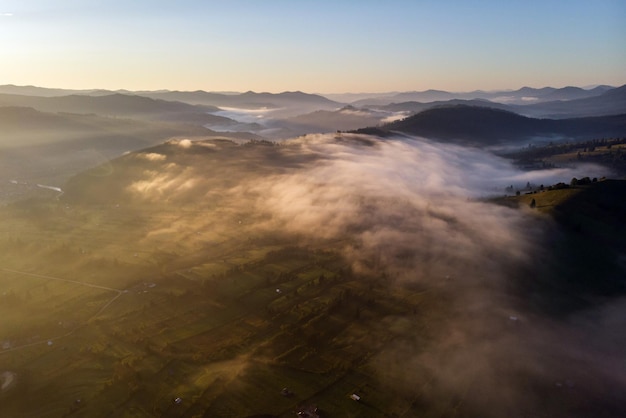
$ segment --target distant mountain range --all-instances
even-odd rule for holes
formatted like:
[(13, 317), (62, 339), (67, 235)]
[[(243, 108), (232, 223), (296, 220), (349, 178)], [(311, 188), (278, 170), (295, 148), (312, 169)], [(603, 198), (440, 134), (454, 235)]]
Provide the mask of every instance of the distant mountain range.
[[(370, 105), (364, 107), (386, 111), (416, 113), (428, 109), (444, 105), (455, 105), (460, 104), (506, 110), (530, 117), (551, 118), (559, 119), (564, 118), (610, 115), (626, 113), (626, 85), (621, 87), (609, 89), (597, 95), (582, 98), (567, 100), (558, 100), (542, 102), (533, 102), (524, 105), (496, 102), (485, 99), (450, 99), (426, 102), (412, 101), (397, 102), (384, 105)], [(539, 91), (546, 97), (559, 96), (564, 89), (555, 90), (545, 93), (544, 88)], [(605, 86), (600, 86), (597, 91), (603, 90)], [(572, 94), (573, 98), (577, 94)]]
[(172, 91), (168, 90), (142, 91), (91, 89), (78, 90), (47, 88), (31, 86), (1, 85), (0, 93), (47, 97), (53, 97), (73, 95), (86, 95), (93, 96), (110, 95), (115, 93), (148, 97), (172, 101), (181, 101), (186, 103), (219, 106), (241, 106), (246, 104), (252, 107), (274, 107), (306, 102), (310, 104), (326, 105), (351, 104), (356, 106), (371, 105), (381, 105), (411, 101), (425, 102), (442, 101), (457, 99), (469, 100), (480, 99), (513, 104), (524, 104), (562, 100), (573, 100), (597, 96), (614, 88), (605, 84), (587, 89), (571, 86), (561, 88), (547, 87), (540, 88), (524, 87), (517, 90), (503, 90), (489, 91), (477, 90), (469, 92), (452, 92), (431, 89), (423, 91), (380, 93), (311, 94), (298, 91), (277, 93), (259, 93), (250, 91), (243, 93), (234, 92), (228, 93), (202, 91)]
[(596, 116), (626, 113), (626, 85), (620, 87), (607, 90), (598, 95), (569, 100), (561, 100), (544, 102), (522, 106), (518, 105), (514, 105), (509, 108), (513, 111), (529, 116), (554, 118)]
[(244, 93), (236, 94), (211, 93), (203, 91), (186, 92), (174, 91), (166, 92), (141, 92), (135, 93), (143, 96), (157, 99), (181, 101), (186, 103), (208, 105), (224, 107), (235, 107), (255, 109), (262, 108), (271, 108), (308, 105), (320, 108), (333, 108), (339, 106), (340, 104), (319, 95), (303, 93), (298, 91), (294, 92), (272, 93), (257, 93), (249, 91)]
[[(386, 122), (442, 106), (469, 106), (507, 111), (534, 118), (565, 119), (626, 114), (626, 85), (615, 88), (603, 85), (588, 89), (576, 87), (552, 88), (534, 88), (526, 87), (513, 91), (455, 93), (438, 90), (397, 93), (387, 96), (377, 94), (375, 98), (358, 100), (352, 105), (346, 105), (319, 95), (300, 92), (266, 93), (223, 93), (200, 91), (128, 91), (47, 89), (38, 87), (5, 85), (0, 87), (0, 106), (28, 107), (44, 112), (61, 112), (136, 119), (150, 121), (166, 121), (198, 125), (221, 131), (254, 132), (271, 139), (278, 139), (310, 133), (357, 129), (369, 126), (378, 126)], [(536, 134), (561, 135), (561, 128), (533, 125), (532, 130), (526, 125), (511, 124), (509, 130), (519, 127), (518, 137)], [(496, 118), (494, 129), (485, 129), (485, 142), (493, 135), (501, 137), (500, 118)], [(433, 124), (440, 123), (443, 130), (451, 128), (448, 121), (438, 119), (429, 121), (433, 125), (424, 132), (438, 132)], [(467, 128), (465, 135), (476, 136), (478, 132), (476, 126), (461, 125)], [(597, 132), (615, 133), (615, 129), (604, 129)], [(432, 113), (421, 117), (430, 120)]]
[(392, 95), (384, 96), (377, 95), (370, 98), (362, 98), (351, 103), (356, 106), (381, 105), (411, 101), (424, 102), (445, 101), (455, 99), (473, 100), (474, 99), (484, 99), (496, 102), (511, 104), (526, 104), (560, 100), (572, 100), (596, 96), (614, 88), (606, 85), (601, 85), (590, 89), (583, 89), (579, 87), (570, 86), (562, 88), (554, 88), (550, 87), (538, 88), (525, 87), (512, 91), (505, 90), (488, 92), (479, 90), (470, 92), (458, 93), (436, 90), (432, 90), (396, 93)]
[(568, 139), (613, 137), (626, 135), (626, 114), (610, 116), (561, 119), (539, 119), (522, 116), (512, 112), (492, 108), (460, 105), (431, 108), (401, 120), (387, 124), (377, 128), (362, 129), (355, 132), (366, 133), (388, 134), (395, 131), (440, 140), (476, 145), (492, 145), (501, 143), (539, 138)]
[(109, 96), (118, 95), (142, 97), (172, 102), (182, 102), (193, 105), (199, 105), (211, 107), (215, 110), (215, 106), (254, 109), (267, 108), (271, 109), (284, 108), (306, 108), (310, 111), (312, 109), (329, 109), (341, 107), (341, 103), (336, 102), (320, 95), (304, 93), (299, 91), (276, 93), (258, 93), (250, 91), (243, 93), (224, 93), (208, 92), (200, 90), (196, 91), (169, 91), (165, 90), (153, 91), (134, 91), (120, 90), (116, 91), (98, 90), (76, 90), (50, 89), (31, 86), (23, 86), (5, 85), (0, 87), (0, 94), (46, 97), (75, 96)]
[(231, 121), (227, 118), (209, 114), (220, 110), (216, 107), (192, 105), (187, 103), (159, 100), (138, 96), (113, 93), (113, 94), (93, 96), (85, 95), (75, 95), (51, 97), (47, 97), (11, 94), (0, 94), (0, 106), (15, 106), (30, 107), (45, 112), (63, 112), (81, 114), (87, 114), (91, 113), (100, 115), (127, 118), (135, 118), (153, 120), (170, 120), (180, 122), (191, 122), (195, 124), (224, 123)]
[[(10, 94), (30, 96), (49, 97), (54, 97), (72, 95), (97, 95), (101, 90), (90, 89), (82, 90), (68, 89), (48, 88), (33, 86), (20, 86), (9, 84), (9, 85), (0, 85), (0, 93), (5, 94)], [(114, 93), (113, 90), (107, 94)]]

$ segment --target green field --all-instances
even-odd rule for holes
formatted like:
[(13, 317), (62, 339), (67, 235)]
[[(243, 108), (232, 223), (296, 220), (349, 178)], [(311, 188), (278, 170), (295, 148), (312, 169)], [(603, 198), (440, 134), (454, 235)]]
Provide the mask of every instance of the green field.
[[(1, 394), (0, 412), (4, 417), (34, 416), (47, 417), (70, 416), (246, 416), (260, 413), (289, 417), (300, 404), (318, 404), (328, 416), (380, 416), (410, 412), (413, 396), (383, 387), (370, 361), (394, 338), (399, 338), (403, 331), (377, 325), (384, 317), (391, 325), (403, 317), (410, 321), (413, 332), (428, 329), (429, 316), (438, 303), (423, 289), (387, 286), (385, 277), (357, 277), (330, 242), (324, 249), (298, 245), (298, 241), (258, 236), (251, 242), (248, 237), (205, 228), (199, 234), (190, 230), (199, 217), (197, 211), (181, 212), (165, 205), (140, 208), (143, 216), (116, 206), (74, 206), (57, 200), (41, 200), (2, 208), (0, 272), (0, 341), (6, 344), (0, 354), (0, 370), (15, 373), (15, 383)], [(165, 232), (153, 233), (148, 226), (156, 223), (178, 225)], [(357, 403), (348, 397), (358, 391), (367, 402)], [(294, 394), (288, 397), (280, 393), (285, 386)]]
[[(489, 409), (491, 416), (527, 417), (540, 409), (559, 413), (572, 411), (587, 400), (575, 391), (563, 392), (555, 402), (550, 395), (561, 372), (550, 357), (560, 351), (519, 347), (541, 329), (518, 324), (518, 310), (530, 306), (528, 317), (544, 314), (542, 301), (557, 311), (584, 293), (555, 281), (553, 277), (584, 278), (591, 272), (600, 272), (598, 262), (611, 274), (613, 254), (601, 247), (593, 253), (594, 233), (611, 227), (612, 223), (596, 223), (597, 214), (619, 217), (620, 208), (603, 187), (623, 189), (622, 183), (599, 182), (593, 186), (519, 196), (503, 201), (510, 206), (521, 206), (540, 227), (550, 216), (568, 225), (580, 219), (580, 231), (565, 229), (565, 241), (555, 242), (553, 252), (542, 254), (538, 265), (519, 263), (504, 249), (487, 242), (478, 244), (472, 237), (490, 238), (481, 221), (467, 223), (450, 208), (428, 203), (425, 209), (383, 196), (349, 196), (356, 209), (333, 234), (292, 227), (315, 216), (323, 203), (313, 201), (305, 212), (277, 206), (273, 211), (261, 211), (255, 203), (266, 197), (264, 178), (274, 179), (270, 186), (280, 187), (279, 173), (299, 168), (319, 155), (299, 153), (297, 147), (262, 144), (240, 147), (226, 141), (213, 141), (188, 152), (171, 142), (112, 162), (108, 176), (99, 176), (97, 168), (71, 179), (62, 196), (19, 201), (0, 208), (0, 417), (293, 417), (300, 407), (318, 405), (324, 417), (474, 417)], [(519, 213), (487, 203), (479, 203), (479, 215)], [(385, 246), (396, 245), (391, 252), (363, 245), (376, 232)], [(529, 406), (513, 412), (510, 405), (523, 405), (512, 393), (529, 395)], [(409, 228), (410, 235), (378, 227), (386, 223)], [(530, 277), (525, 293), (506, 293)], [(385, 207), (388, 218), (376, 219), (376, 210)], [(477, 210), (473, 202), (463, 202), (462, 211)], [(419, 222), (401, 217), (407, 207)], [(440, 243), (441, 234), (449, 235), (450, 248)], [(599, 383), (586, 391), (605, 390), (607, 384)], [(553, 295), (565, 289), (571, 292), (561, 300)], [(510, 242), (496, 231), (495, 243)], [(576, 262), (562, 263), (573, 254), (581, 255)], [(400, 273), (408, 271), (420, 279), (410, 280)], [(527, 208), (531, 198), (537, 201), (536, 209)], [(455, 253), (479, 248), (464, 257)]]

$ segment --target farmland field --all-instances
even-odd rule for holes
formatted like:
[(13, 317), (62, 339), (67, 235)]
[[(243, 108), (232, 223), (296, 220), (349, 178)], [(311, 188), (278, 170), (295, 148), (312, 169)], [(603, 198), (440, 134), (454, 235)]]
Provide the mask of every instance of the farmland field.
[[(114, 205), (84, 208), (53, 199), (26, 202), (2, 208), (0, 227), (3, 233), (0, 280), (1, 299), (0, 371), (15, 373), (15, 383), (1, 394), (0, 412), (7, 417), (28, 413), (34, 416), (246, 416), (260, 412), (289, 417), (302, 402), (320, 404), (329, 415), (372, 416), (409, 409), (413, 399), (382, 387), (370, 362), (389, 340), (400, 337), (404, 330), (380, 326), (380, 319), (391, 324), (410, 317), (412, 332), (422, 329), (428, 334), (428, 317), (436, 304), (424, 288), (387, 288), (384, 277), (359, 279), (336, 251), (341, 243), (331, 243), (323, 248), (297, 246), (298, 242), (258, 236), (251, 242), (246, 234), (229, 234), (189, 230), (198, 212), (168, 211), (169, 207), (143, 208), (141, 219), (134, 211)], [(166, 223), (179, 224), (166, 233), (150, 234), (149, 225)], [(348, 396), (357, 391), (372, 399), (372, 404), (352, 402)], [(291, 396), (280, 395), (283, 387), (289, 388)]]
[[(294, 417), (298, 409), (317, 406), (324, 417), (481, 417), (482, 410), (495, 416), (531, 416), (541, 409), (562, 417), (569, 411), (585, 411), (592, 400), (620, 412), (620, 397), (595, 362), (573, 370), (568, 365), (592, 350), (611, 352), (615, 340), (609, 330), (593, 348), (564, 349), (561, 340), (576, 342), (572, 331), (593, 333), (585, 323), (572, 328), (567, 320), (600, 301), (622, 293), (620, 248), (622, 248), (623, 181), (598, 181), (577, 187), (538, 191), (495, 201), (471, 200), (415, 180), (427, 171), (385, 172), (400, 152), (420, 161), (419, 143), (369, 142), (358, 136), (326, 136), (277, 145), (263, 141), (238, 145), (222, 139), (182, 145), (179, 140), (125, 155), (109, 163), (104, 177), (96, 167), (70, 179), (61, 194), (50, 193), (0, 206), (0, 417)], [(605, 358), (591, 351), (587, 358)], [(567, 382), (588, 382), (570, 388)]]

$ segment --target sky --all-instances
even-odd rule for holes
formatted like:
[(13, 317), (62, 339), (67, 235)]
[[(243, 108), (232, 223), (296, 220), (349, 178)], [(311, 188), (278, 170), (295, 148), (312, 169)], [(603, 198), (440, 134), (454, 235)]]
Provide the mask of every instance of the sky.
[(623, 85), (626, 81), (626, 0), (517, 1), (479, 0), (474, 1), (396, 0), (263, 0), (170, 0), (0, 0), (0, 84), (32, 85), (63, 88), (90, 89), (246, 91), (300, 91), (320, 93), (414, 91), (433, 89), (456, 91), (515, 89), (524, 86), (538, 87), (589, 86), (598, 84)]

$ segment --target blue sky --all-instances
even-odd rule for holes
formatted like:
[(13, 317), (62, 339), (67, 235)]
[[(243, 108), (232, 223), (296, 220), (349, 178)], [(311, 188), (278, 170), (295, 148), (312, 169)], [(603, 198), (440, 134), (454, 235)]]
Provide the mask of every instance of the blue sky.
[(441, 89), (459, 91), (507, 88), (602, 84), (621, 85), (626, 83), (626, 1), (529, 1), (417, 1), (264, 0), (196, 1), (0, 0), (0, 84), (36, 85), (67, 88), (158, 89), (233, 91), (277, 91), (293, 90), (326, 93)]

